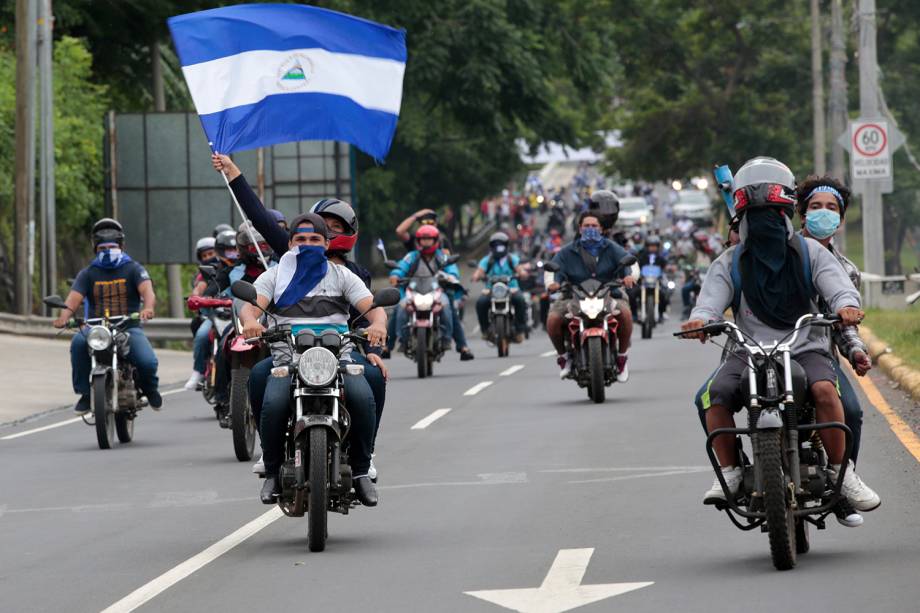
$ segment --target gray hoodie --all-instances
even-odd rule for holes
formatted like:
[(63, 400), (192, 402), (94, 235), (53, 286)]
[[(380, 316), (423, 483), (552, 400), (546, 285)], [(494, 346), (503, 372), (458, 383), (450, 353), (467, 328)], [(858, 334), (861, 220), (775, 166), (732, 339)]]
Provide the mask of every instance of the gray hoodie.
[[(845, 307), (860, 307), (860, 294), (835, 256), (814, 239), (805, 238), (811, 263), (812, 285), (834, 313)], [(734, 293), (734, 286), (731, 277), (733, 252), (741, 245), (735, 245), (723, 252), (711, 265), (704, 281), (690, 318), (706, 321), (722, 321), (726, 310), (731, 306)], [(735, 323), (745, 332), (762, 344), (781, 340), (793, 330), (777, 330), (766, 325), (754, 315), (742, 293), (739, 312), (735, 314)], [(830, 352), (828, 337), (825, 329), (815, 327), (801, 331), (793, 350), (794, 354), (812, 351)], [(812, 312), (820, 312), (817, 303), (812, 301)], [(746, 235), (746, 228), (742, 227), (742, 240)]]

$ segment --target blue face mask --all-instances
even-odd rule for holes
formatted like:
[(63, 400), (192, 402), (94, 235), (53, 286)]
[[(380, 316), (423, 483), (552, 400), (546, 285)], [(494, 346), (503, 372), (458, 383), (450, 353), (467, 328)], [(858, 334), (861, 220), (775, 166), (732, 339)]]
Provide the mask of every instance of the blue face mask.
[(597, 256), (603, 243), (603, 236), (598, 228), (590, 227), (581, 230), (580, 240), (585, 249), (594, 256)]
[(839, 213), (828, 209), (807, 210), (805, 224), (806, 228), (811, 236), (817, 239), (822, 240), (827, 238), (833, 235), (839, 227), (841, 220)]

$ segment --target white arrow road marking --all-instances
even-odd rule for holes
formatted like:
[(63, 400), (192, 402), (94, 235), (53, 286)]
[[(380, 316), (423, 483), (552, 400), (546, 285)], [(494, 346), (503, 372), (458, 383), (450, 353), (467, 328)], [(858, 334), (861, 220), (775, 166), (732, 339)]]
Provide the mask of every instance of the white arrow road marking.
[(426, 417), (414, 424), (410, 429), (415, 430), (419, 430), (424, 429), (436, 421), (450, 412), (451, 408), (444, 408), (436, 410)]
[(472, 387), (465, 392), (464, 391), (464, 396), (472, 396), (478, 394), (479, 392), (493, 384), (493, 381), (485, 381), (477, 384)]
[(128, 613), (136, 609), (177, 583), (189, 576), (220, 556), (226, 553), (247, 539), (283, 516), (283, 512), (277, 506), (263, 514), (189, 559), (142, 586), (124, 598), (105, 609), (102, 613)]
[(562, 613), (592, 603), (652, 585), (654, 582), (623, 583), (586, 585), (581, 584), (594, 549), (589, 547), (581, 549), (564, 549), (559, 551), (540, 588), (511, 589), (465, 592), (466, 594), (521, 613)]
[(551, 350), (540, 354), (540, 357), (550, 357), (556, 355), (556, 351), (555, 350)]
[(525, 365), (518, 364), (510, 367), (504, 371), (500, 373), (500, 376), (508, 376), (512, 375), (521, 370), (524, 369)]

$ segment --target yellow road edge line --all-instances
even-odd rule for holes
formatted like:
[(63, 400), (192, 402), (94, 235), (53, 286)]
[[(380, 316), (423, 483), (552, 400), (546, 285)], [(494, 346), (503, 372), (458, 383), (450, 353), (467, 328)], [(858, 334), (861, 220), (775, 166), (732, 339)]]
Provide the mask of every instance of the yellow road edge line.
[(891, 430), (906, 449), (920, 463), (920, 438), (906, 422), (892, 409), (874, 383), (869, 377), (858, 377), (847, 362), (841, 361), (852, 376), (860, 385), (870, 402), (887, 421)]

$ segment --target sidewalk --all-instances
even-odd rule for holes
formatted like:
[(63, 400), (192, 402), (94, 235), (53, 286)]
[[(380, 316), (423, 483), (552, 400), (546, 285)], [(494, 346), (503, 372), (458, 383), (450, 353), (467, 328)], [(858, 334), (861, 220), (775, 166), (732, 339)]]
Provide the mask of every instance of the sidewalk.
[[(69, 354), (69, 337), (54, 340), (34, 338), (9, 334), (0, 334), (0, 426), (18, 420), (53, 409), (71, 405), (77, 400), (72, 390)], [(160, 382), (162, 386), (184, 382), (191, 371), (191, 352), (157, 349)]]

